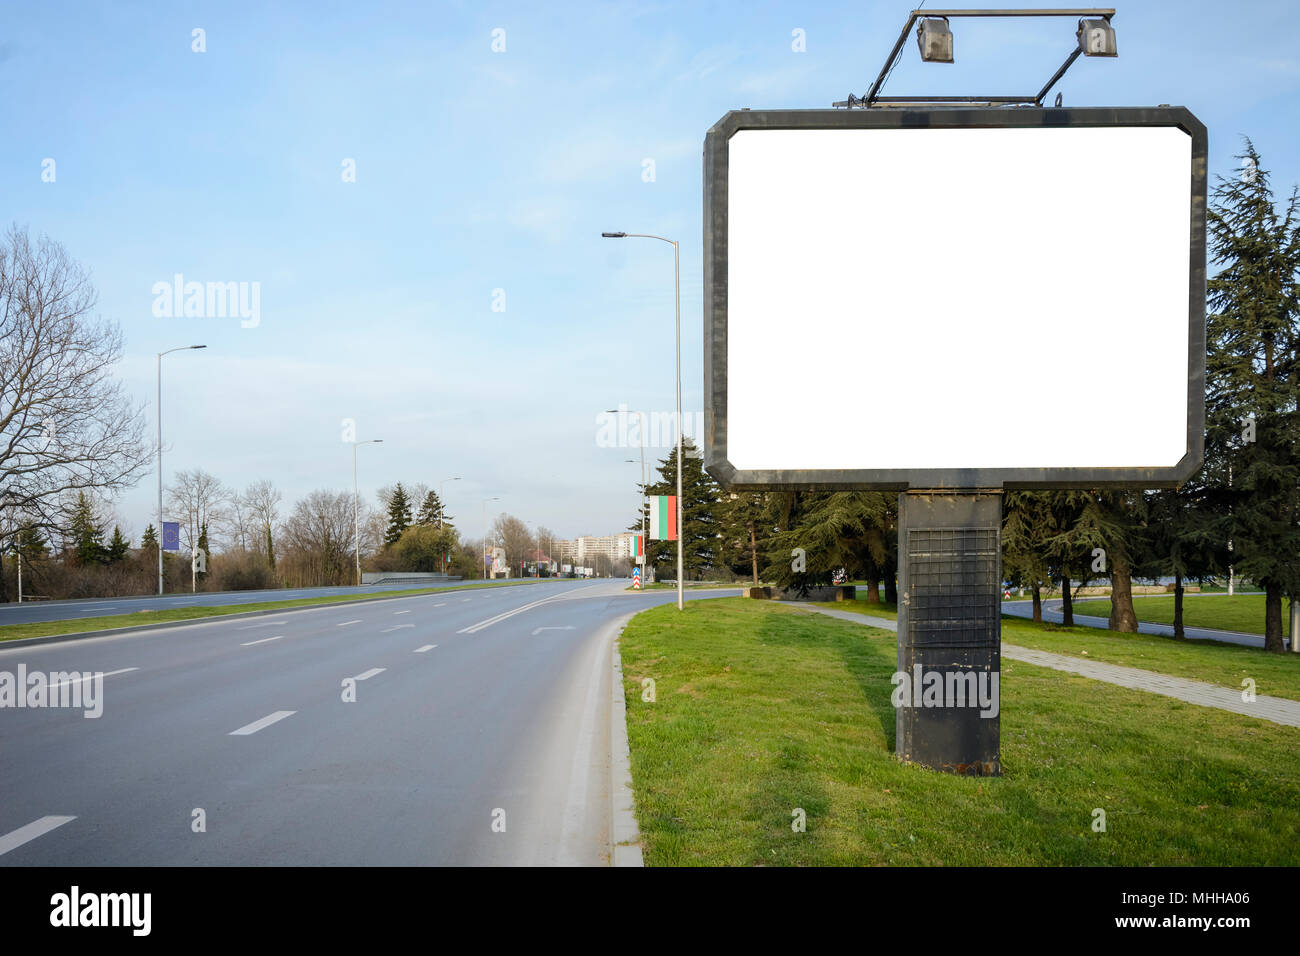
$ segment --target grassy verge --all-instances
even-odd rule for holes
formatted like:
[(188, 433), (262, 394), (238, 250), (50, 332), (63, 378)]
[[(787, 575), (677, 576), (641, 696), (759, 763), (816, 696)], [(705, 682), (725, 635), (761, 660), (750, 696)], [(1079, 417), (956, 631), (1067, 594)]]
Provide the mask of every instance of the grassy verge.
[[(685, 590), (696, 589), (734, 589), (738, 591), (747, 586), (741, 583), (735, 584), (728, 584), (716, 582), (688, 582), (685, 583)], [(656, 582), (644, 585), (640, 590), (676, 590), (677, 585), (673, 582)], [(634, 590), (630, 585), (624, 590)]]
[[(1184, 865), (1300, 864), (1300, 763), (1294, 759), (1295, 729), (1016, 662), (1004, 661), (1002, 689), (1002, 778), (957, 778), (897, 762), (892, 753), (895, 715), (890, 702), (895, 656), (894, 634), (765, 602), (724, 599), (646, 611), (633, 619), (621, 639), (637, 815), (650, 865)], [(1091, 831), (1095, 807), (1106, 811), (1106, 833)], [(656, 701), (643, 702), (641, 680), (656, 680)], [(806, 833), (791, 830), (795, 810), (806, 812)]]
[[(1190, 627), (1203, 627), (1263, 635), (1265, 623), (1265, 595), (1240, 595), (1213, 597), (1184, 595), (1184, 625)], [(1134, 596), (1134, 609), (1139, 621), (1173, 625), (1174, 596), (1160, 596), (1148, 597)], [(1079, 599), (1073, 603), (1076, 614), (1109, 618), (1112, 603), (1108, 600), (1091, 600)], [(1282, 606), (1283, 635), (1289, 637), (1289, 601), (1283, 597)]]
[(326, 604), (357, 603), (387, 598), (421, 595), (484, 588), (525, 585), (538, 582), (478, 582), (448, 587), (379, 592), (358, 597), (354, 600), (339, 596), (203, 607), (199, 606), (113, 615), (15, 624), (0, 626), (0, 645), (5, 641), (116, 628), (126, 629), (159, 622), (194, 620), (262, 610), (292, 609)]

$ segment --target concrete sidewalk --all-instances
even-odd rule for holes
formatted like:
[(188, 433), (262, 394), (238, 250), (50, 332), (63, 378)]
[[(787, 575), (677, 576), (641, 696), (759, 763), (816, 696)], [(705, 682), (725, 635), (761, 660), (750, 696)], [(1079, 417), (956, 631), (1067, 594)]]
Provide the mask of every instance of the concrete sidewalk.
[[(1253, 701), (1244, 701), (1240, 690), (1140, 669), (1094, 661), (1003, 643), (1000, 650), (1004, 658), (1064, 671), (1129, 688), (1143, 690), (1183, 700), (1197, 705), (1221, 709), (1266, 720), (1283, 725), (1300, 727), (1300, 702), (1258, 694)], [(897, 630), (897, 621), (851, 612), (820, 608), (809, 609), (838, 619), (893, 631)]]

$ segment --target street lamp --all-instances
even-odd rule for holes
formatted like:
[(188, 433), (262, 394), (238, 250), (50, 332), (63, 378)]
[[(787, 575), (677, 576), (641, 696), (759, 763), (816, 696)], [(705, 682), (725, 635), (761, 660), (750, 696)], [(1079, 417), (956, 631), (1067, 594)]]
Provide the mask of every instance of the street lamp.
[(158, 410), (157, 417), (158, 471), (158, 595), (164, 595), (163, 563), (163, 519), (162, 416), (161, 361), (163, 356), (176, 351), (206, 349), (207, 345), (194, 345), (186, 347), (179, 347), (157, 353), (157, 394)]
[(359, 545), (359, 506), (357, 476), (357, 448), (361, 445), (373, 443), (382, 443), (383, 440), (376, 439), (359, 442), (353, 442), (354, 462), (354, 548), (356, 565), (357, 587), (361, 587), (362, 581)]
[(623, 232), (602, 233), (603, 238), (650, 238), (672, 244), (674, 255), (676, 332), (676, 392), (677, 464), (676, 469), (677, 503), (677, 604), (679, 611), (684, 609), (684, 568), (682, 530), (683, 520), (682, 479), (684, 469), (682, 427), (680, 324), (680, 286), (679, 245), (677, 241), (650, 234), (631, 234)]
[[(446, 504), (443, 490), (446, 482), (451, 481), (462, 480), (460, 476), (446, 478), (440, 481), (439, 498), (440, 505), (439, 522), (439, 530), (442, 530)], [(442, 573), (446, 575), (448, 562), (448, 556), (446, 548), (444, 546), (444, 558), (442, 568)]]
[(491, 501), (500, 500), (500, 496), (494, 496), (483, 500), (483, 522), (484, 526), (483, 539), (482, 579), (486, 580), (487, 554), (487, 544), (488, 528), (486, 518), (486, 504)]

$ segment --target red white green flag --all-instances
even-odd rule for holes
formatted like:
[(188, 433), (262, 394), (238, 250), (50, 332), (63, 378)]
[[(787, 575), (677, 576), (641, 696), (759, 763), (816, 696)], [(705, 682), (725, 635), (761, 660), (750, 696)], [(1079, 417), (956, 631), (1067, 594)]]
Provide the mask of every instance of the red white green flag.
[(655, 540), (665, 540), (670, 541), (677, 540), (677, 496), (650, 496), (650, 539)]

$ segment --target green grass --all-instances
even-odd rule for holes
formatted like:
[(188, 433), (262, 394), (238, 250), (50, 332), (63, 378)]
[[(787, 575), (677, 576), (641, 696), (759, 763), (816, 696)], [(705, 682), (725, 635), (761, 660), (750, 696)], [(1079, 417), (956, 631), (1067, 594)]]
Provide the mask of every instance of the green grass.
[[(743, 583), (727, 584), (716, 582), (694, 582), (686, 581), (684, 589), (730, 589), (739, 590), (749, 586)], [(676, 590), (677, 586), (675, 582), (656, 582), (648, 584), (644, 584), (640, 590)], [(624, 590), (634, 590), (630, 585)]]
[[(1300, 762), (1294, 758), (1297, 730), (1013, 661), (1003, 661), (1001, 778), (960, 778), (900, 763), (892, 754), (895, 713), (890, 703), (896, 648), (894, 634), (767, 602), (724, 599), (647, 610), (633, 619), (621, 638), (636, 810), (649, 865), (1294, 865), (1300, 862)], [(1092, 832), (1093, 808), (1107, 811), (1107, 833)], [(792, 811), (806, 811), (807, 832), (792, 832)], [(656, 680), (656, 701), (643, 702), (641, 680)]]
[(218, 606), (177, 608), (157, 611), (144, 611), (115, 615), (15, 624), (0, 626), (0, 644), (5, 641), (116, 628), (128, 629), (159, 622), (197, 620), (253, 611), (301, 608), (327, 604), (356, 603), (381, 599), (474, 589), (534, 584), (538, 582), (478, 582), (449, 587), (379, 592), (351, 599), (341, 596), (336, 596)]
[[(1265, 596), (1261, 594), (1208, 597), (1184, 595), (1184, 625), (1190, 627), (1204, 627), (1263, 635), (1265, 628)], [(1132, 599), (1138, 621), (1173, 625), (1174, 597), (1170, 596), (1136, 596)], [(1074, 602), (1075, 613), (1085, 615), (1108, 618), (1111, 611), (1111, 601), (1080, 599)], [(1282, 598), (1282, 623), (1284, 636), (1289, 636), (1289, 600)]]

